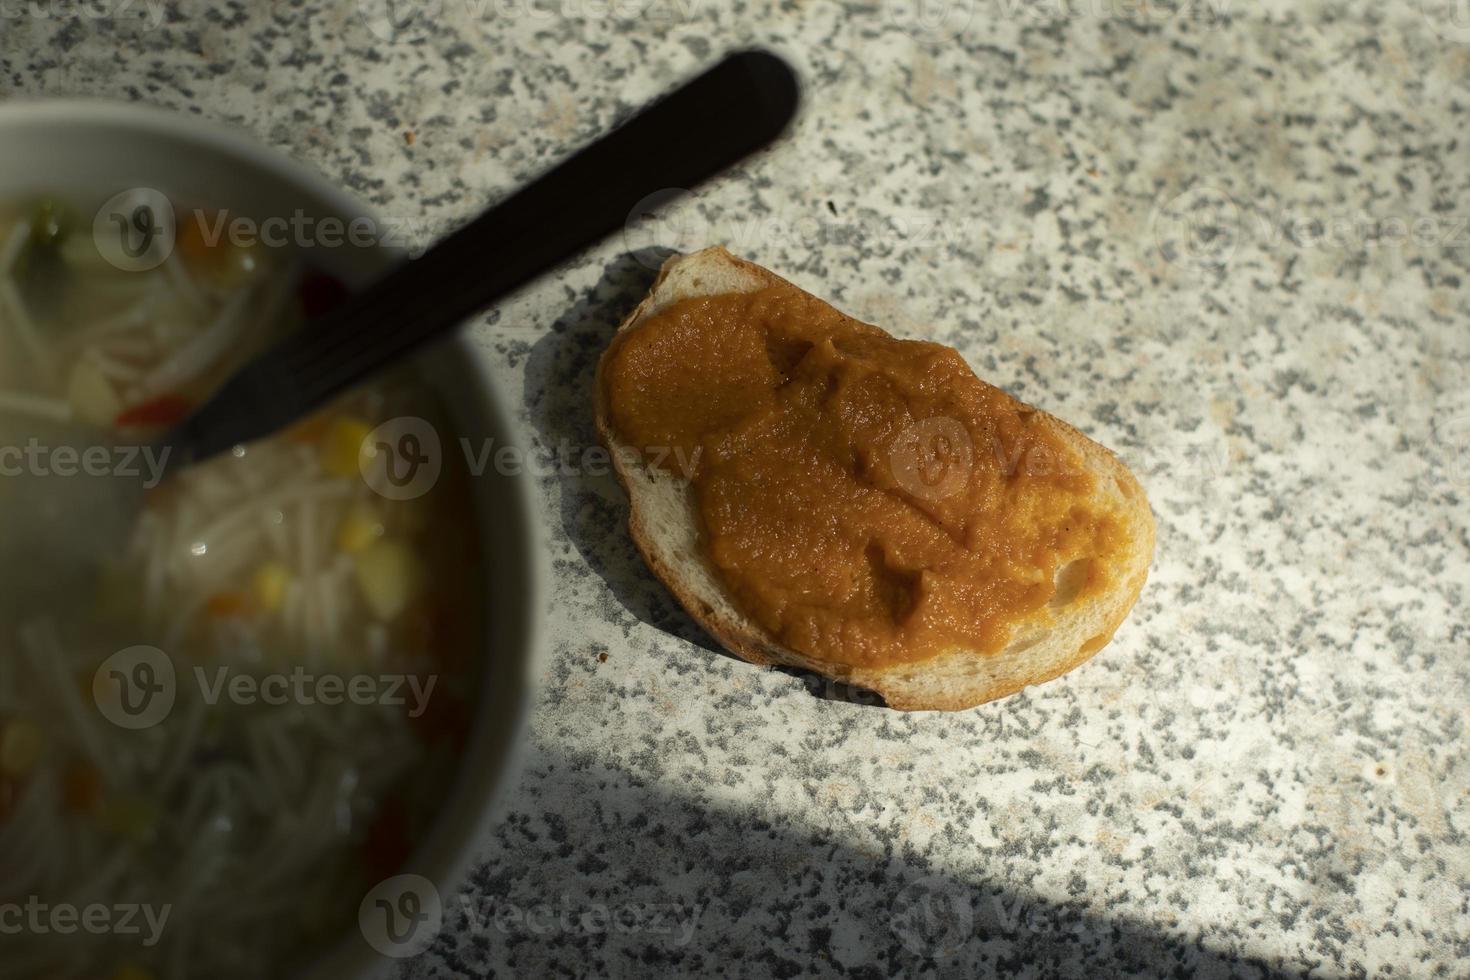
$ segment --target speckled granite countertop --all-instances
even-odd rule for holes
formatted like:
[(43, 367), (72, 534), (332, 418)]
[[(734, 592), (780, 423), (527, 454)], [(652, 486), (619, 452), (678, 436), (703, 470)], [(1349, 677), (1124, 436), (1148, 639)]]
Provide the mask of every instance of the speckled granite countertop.
[[(550, 656), (532, 726), (529, 768), (465, 893), (481, 916), (455, 915), (431, 951), (403, 967), (407, 976), (601, 974), (1105, 975), (1115, 973), (1464, 976), (1470, 968), (1470, 759), (1466, 759), (1470, 575), (1470, 207), (1470, 29), (1448, 3), (1384, 4), (975, 0), (912, 4), (719, 4), (702, 0), (448, 0), (389, 8), (318, 2), (183, 4), (104, 0), (105, 21), (62, 2), (0, 6), (0, 77), (6, 94), (89, 93), (146, 100), (237, 123), (353, 189), (424, 242), (735, 44), (765, 42), (787, 51), (809, 80), (809, 109), (779, 148), (484, 317), (474, 328), (544, 457), (540, 483), (556, 577)], [(685, 248), (721, 240), (865, 319), (958, 346), (983, 377), (1070, 420), (1120, 453), (1143, 478), (1160, 522), (1156, 567), (1140, 604), (1113, 644), (1073, 675), (999, 703), (953, 715), (904, 715), (718, 654), (643, 569), (624, 531), (625, 501), (611, 478), (577, 462), (592, 439), (588, 394), (596, 354), (651, 273), (624, 253), (648, 244)]]

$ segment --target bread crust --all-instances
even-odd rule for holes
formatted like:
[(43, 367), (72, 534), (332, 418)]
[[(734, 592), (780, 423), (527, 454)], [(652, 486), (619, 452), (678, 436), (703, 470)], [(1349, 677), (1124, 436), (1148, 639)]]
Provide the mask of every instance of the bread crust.
[[(1047, 609), (1027, 623), (1026, 635), (996, 653), (950, 650), (924, 661), (873, 668), (854, 668), (806, 657), (786, 647), (734, 607), (698, 546), (698, 525), (686, 479), (650, 469), (636, 451), (620, 444), (612, 431), (602, 375), (607, 359), (606, 352), (598, 365), (595, 393), (597, 430), (630, 501), (629, 530), (644, 561), (694, 619), (729, 651), (752, 664), (801, 668), (881, 695), (889, 707), (901, 710), (961, 710), (999, 698), (1073, 670), (1105, 646), (1141, 594), (1153, 553), (1155, 529), (1147, 499), (1135, 476), (1111, 452), (1059, 419), (1037, 409), (1039, 419), (1084, 457), (1102, 483), (1110, 477), (1130, 545), (1112, 570), (1113, 586), (1056, 614)], [(769, 270), (715, 247), (666, 261), (649, 293), (618, 327), (620, 334), (669, 303), (691, 296), (752, 291), (776, 284), (798, 289)]]

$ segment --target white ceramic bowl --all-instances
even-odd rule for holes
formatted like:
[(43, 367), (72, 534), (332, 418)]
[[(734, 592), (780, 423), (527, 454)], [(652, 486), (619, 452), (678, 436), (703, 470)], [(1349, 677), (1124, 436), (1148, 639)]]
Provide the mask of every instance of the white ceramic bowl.
[[(331, 216), (346, 224), (359, 217), (377, 221), (362, 205), (307, 168), (228, 129), (198, 119), (138, 105), (96, 101), (46, 100), (0, 104), (0, 146), (6, 147), (0, 170), (0, 199), (52, 192), (71, 199), (100, 200), (136, 186), (158, 189), (173, 198), (220, 207), (258, 219), (301, 212), (317, 221)], [(405, 871), (423, 876), (436, 887), (449, 913), (460, 878), (497, 813), (497, 803), (518, 772), (522, 734), (537, 660), (546, 576), (545, 555), (530, 494), (530, 478), (488, 475), (474, 478), (477, 520), (487, 564), (484, 684), (476, 722), (456, 782), (429, 837), (420, 843)], [(495, 446), (515, 445), (509, 414), (480, 352), (464, 338), (454, 338), (422, 356), (420, 368), (444, 398), (459, 432), (476, 446), (493, 437)], [(323, 954), (309, 974), (322, 980), (363, 976), (382, 960), (363, 937), (354, 933)], [(402, 257), (393, 247), (337, 248), (325, 265), (351, 284), (364, 282)]]

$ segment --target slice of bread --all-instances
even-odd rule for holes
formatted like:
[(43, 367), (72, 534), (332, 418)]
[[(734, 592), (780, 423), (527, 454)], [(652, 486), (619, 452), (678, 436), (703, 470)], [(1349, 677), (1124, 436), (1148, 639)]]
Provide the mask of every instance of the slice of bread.
[[(700, 547), (701, 524), (686, 477), (650, 465), (634, 448), (619, 443), (611, 425), (599, 366), (596, 424), (630, 499), (630, 532), (649, 567), (703, 627), (729, 651), (754, 664), (798, 667), (880, 694), (890, 707), (905, 710), (955, 710), (974, 706), (1056, 677), (1079, 665), (1108, 642), (1135, 602), (1146, 579), (1154, 548), (1154, 522), (1145, 494), (1133, 474), (1111, 452), (1058, 419), (1038, 412), (1061, 440), (1074, 449), (1095, 475), (1096, 504), (1121, 523), (1127, 542), (1108, 571), (1109, 587), (1070, 597), (1072, 590), (1061, 586), (1051, 603), (1023, 620), (1004, 649), (994, 653), (953, 649), (922, 661), (875, 668), (853, 668), (805, 656), (785, 646), (736, 606)], [(720, 247), (668, 259), (650, 293), (618, 328), (626, 331), (673, 303), (690, 297), (751, 292), (774, 285), (791, 285), (764, 268), (732, 256)]]

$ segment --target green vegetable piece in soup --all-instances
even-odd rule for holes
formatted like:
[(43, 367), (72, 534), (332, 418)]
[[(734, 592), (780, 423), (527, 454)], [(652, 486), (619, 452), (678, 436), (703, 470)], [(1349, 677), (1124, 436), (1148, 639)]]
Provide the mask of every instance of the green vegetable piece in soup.
[(61, 245), (74, 227), (73, 215), (66, 206), (52, 198), (42, 198), (32, 209), (30, 220), (31, 243), (39, 247), (54, 248)]

